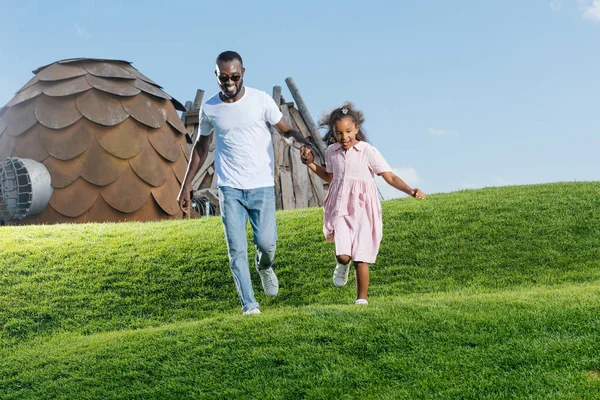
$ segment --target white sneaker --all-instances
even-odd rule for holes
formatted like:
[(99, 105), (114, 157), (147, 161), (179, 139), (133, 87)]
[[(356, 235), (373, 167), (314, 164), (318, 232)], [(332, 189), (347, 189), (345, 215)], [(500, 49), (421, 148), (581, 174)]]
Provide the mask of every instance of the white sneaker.
[(368, 303), (369, 302), (365, 299), (357, 299), (355, 302), (355, 304), (360, 305), (367, 305)]
[(272, 268), (268, 268), (263, 270), (257, 269), (260, 277), (263, 288), (268, 297), (273, 297), (277, 296), (279, 287), (278, 280)]
[(260, 312), (259, 308), (253, 308), (251, 309), (243, 312), (244, 315), (246, 315), (261, 314), (261, 310)]
[(345, 286), (348, 280), (349, 268), (350, 263), (346, 264), (340, 264), (339, 261), (334, 269), (333, 278), (333, 282), (336, 287), (341, 287)]

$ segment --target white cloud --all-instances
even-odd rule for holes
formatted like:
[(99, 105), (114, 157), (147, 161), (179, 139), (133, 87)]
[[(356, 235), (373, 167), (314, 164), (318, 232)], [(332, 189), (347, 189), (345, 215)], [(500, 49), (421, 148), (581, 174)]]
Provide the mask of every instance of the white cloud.
[[(415, 169), (411, 167), (404, 167), (400, 168), (392, 168), (392, 172), (399, 177), (410, 186), (414, 187), (422, 181), (418, 175)], [(395, 198), (404, 197), (407, 195), (386, 183), (380, 176), (376, 176), (376, 183), (382, 196), (384, 200)]]
[(428, 128), (428, 133), (433, 136), (440, 136), (457, 135), (459, 131), (453, 130), (442, 129), (436, 128)]
[(591, 4), (589, 0), (587, 1), (580, 1), (580, 5), (582, 9), (582, 15), (584, 19), (594, 22), (600, 22), (600, 0), (591, 0)]
[(85, 28), (81, 27), (77, 24), (75, 24), (75, 28), (78, 36), (85, 39), (89, 39), (90, 38), (90, 34), (88, 32)]
[(553, 11), (558, 11), (562, 6), (562, 0), (551, 0), (550, 5), (550, 6)]

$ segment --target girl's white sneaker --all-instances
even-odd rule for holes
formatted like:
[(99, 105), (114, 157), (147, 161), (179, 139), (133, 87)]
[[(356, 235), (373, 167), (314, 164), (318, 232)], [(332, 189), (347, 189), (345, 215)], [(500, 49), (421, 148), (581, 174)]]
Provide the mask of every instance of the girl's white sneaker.
[(365, 299), (357, 299), (355, 302), (355, 304), (360, 305), (367, 305), (368, 303), (369, 302)]
[(350, 263), (346, 264), (342, 264), (338, 263), (334, 269), (333, 278), (333, 282), (336, 287), (341, 287), (345, 286), (348, 280), (349, 268)]

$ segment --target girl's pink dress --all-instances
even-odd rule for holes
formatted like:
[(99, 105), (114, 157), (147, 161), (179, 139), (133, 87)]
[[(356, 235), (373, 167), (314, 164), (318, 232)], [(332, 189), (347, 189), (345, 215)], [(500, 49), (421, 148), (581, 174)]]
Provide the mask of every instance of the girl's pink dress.
[(375, 263), (382, 237), (382, 213), (376, 184), (374, 178), (376, 174), (392, 170), (377, 149), (366, 142), (360, 141), (345, 152), (339, 143), (332, 144), (328, 147), (326, 155), (326, 171), (334, 174), (324, 201), (324, 223), (323, 230), (327, 241), (334, 241), (336, 255), (350, 255), (353, 260), (369, 263)]

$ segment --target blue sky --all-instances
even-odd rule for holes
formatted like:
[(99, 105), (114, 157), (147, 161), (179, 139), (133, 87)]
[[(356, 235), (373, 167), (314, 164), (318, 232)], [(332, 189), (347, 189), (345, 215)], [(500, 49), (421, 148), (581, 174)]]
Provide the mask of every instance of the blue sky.
[[(215, 2), (111, 1), (98, 0), (62, 1), (0, 0), (0, 105), (6, 104), (18, 89), (32, 77), (32, 70), (58, 60), (76, 57), (125, 59), (180, 101), (192, 100), (197, 88), (206, 90), (206, 98), (218, 90), (213, 73), (215, 56), (223, 50), (234, 49), (243, 56), (246, 69), (245, 84), (271, 93), (273, 85), (282, 86), (285, 99), (292, 100), (283, 80), (293, 77), (314, 119), (349, 99), (365, 113), (368, 140), (377, 147), (399, 176), (429, 194), (489, 186), (600, 179), (600, 70), (600, 0), (410, 1), (361, 0), (276, 2), (263, 0)], [(402, 195), (384, 183), (379, 186), (386, 199)]]

